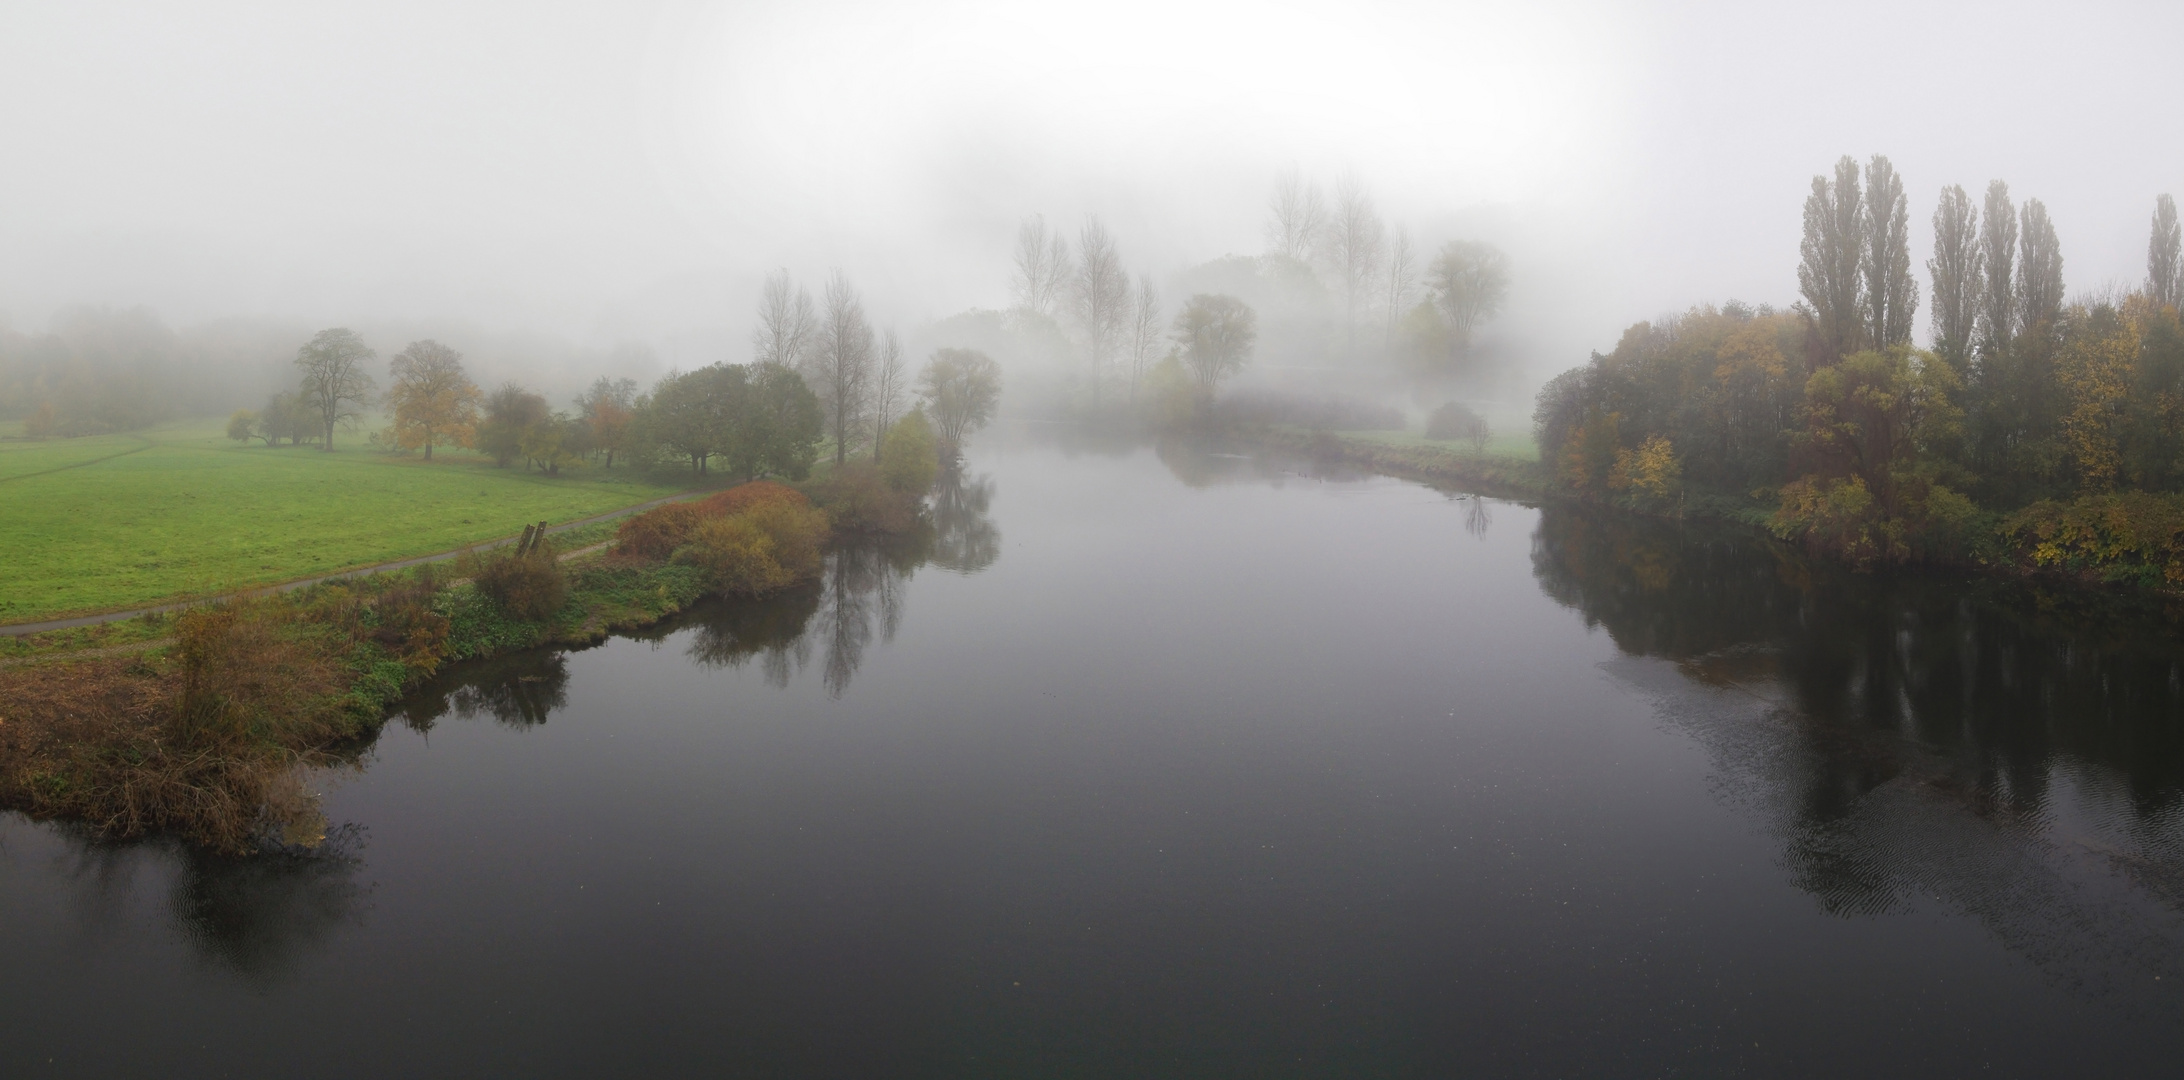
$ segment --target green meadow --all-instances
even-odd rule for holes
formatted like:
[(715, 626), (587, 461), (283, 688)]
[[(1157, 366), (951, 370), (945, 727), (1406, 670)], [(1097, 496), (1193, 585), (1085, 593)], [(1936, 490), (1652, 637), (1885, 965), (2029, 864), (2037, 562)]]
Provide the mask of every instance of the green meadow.
[(139, 433), (50, 441), (20, 440), (18, 424), (0, 425), (0, 624), (129, 608), (286, 581), (444, 551), (517, 533), (526, 522), (563, 522), (674, 494), (677, 490), (623, 469), (575, 468), (555, 477), (495, 465), (471, 452), (437, 450), (433, 462), (371, 450), (360, 433), (341, 433), (336, 451), (239, 444), (224, 438), (224, 420), (171, 424)]

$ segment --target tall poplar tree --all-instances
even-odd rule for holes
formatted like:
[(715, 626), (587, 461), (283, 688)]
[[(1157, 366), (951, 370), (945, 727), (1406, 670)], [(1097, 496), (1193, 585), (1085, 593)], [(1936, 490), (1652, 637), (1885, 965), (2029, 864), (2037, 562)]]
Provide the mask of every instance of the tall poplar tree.
[(1935, 350), (1962, 375), (1968, 367), (1982, 291), (1983, 276), (1979, 256), (1980, 244), (1977, 211), (1965, 190), (1957, 184), (1944, 188), (1933, 217), (1935, 253), (1926, 265), (1932, 278), (1933, 303), (1931, 321)]
[(2043, 204), (2037, 199), (2028, 199), (2021, 211), (2018, 277), (2016, 292), (2016, 326), (2019, 333), (2026, 333), (2053, 321), (2061, 310), (2064, 288), (2059, 241)]
[(1864, 271), (1865, 329), (1867, 343), (1882, 348), (1910, 343), (1917, 300), (1916, 284), (1910, 273), (1907, 199), (1901, 179), (1885, 155), (1874, 155), (1866, 166)]
[(1978, 346), (1983, 354), (1994, 355), (2006, 349), (2013, 335), (2014, 265), (2018, 235), (2017, 217), (2005, 181), (1993, 180), (1985, 195), (1981, 229), (1980, 254), (1984, 289), (1978, 317)]
[(2184, 307), (2184, 254), (2180, 254), (2180, 248), (2184, 248), (2184, 229), (2180, 229), (2175, 203), (2169, 194), (2164, 193), (2158, 197), (2149, 240), (2147, 293), (2156, 306)]
[(1858, 164), (1846, 154), (1836, 165), (1834, 178), (1815, 176), (1804, 209), (1804, 236), (1800, 246), (1799, 285), (1828, 353), (1835, 359), (1861, 348), (1860, 269), (1864, 226)]

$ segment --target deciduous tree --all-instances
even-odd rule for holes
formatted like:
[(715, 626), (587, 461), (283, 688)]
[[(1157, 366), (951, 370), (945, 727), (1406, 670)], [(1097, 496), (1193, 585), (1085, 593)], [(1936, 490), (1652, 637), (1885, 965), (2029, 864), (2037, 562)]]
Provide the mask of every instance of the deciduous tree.
[(482, 394), (464, 371), (460, 352), (429, 339), (412, 342), (391, 360), (387, 403), (392, 409), (395, 444), (404, 449), (423, 448), (425, 460), (431, 460), (434, 444), (466, 446), (473, 442)]
[(1252, 308), (1236, 297), (1220, 294), (1197, 294), (1190, 298), (1176, 319), (1172, 335), (1182, 351), (1182, 361), (1193, 380), (1201, 409), (1211, 404), (1221, 381), (1241, 370), (1248, 362), (1256, 342), (1256, 315)]
[(1089, 219), (1080, 233), (1079, 262), (1072, 289), (1073, 313), (1084, 335), (1089, 360), (1093, 404), (1097, 407), (1104, 375), (1123, 336), (1130, 304), (1130, 284), (1112, 236), (1096, 217)]
[(1376, 211), (1372, 197), (1358, 177), (1346, 174), (1337, 184), (1334, 212), (1324, 232), (1326, 260), (1339, 283), (1344, 301), (1346, 344), (1353, 355), (1356, 348), (1356, 333), (1360, 309), (1369, 302), (1380, 269), (1385, 242), (1385, 228)]
[(2018, 239), (2017, 215), (2011, 201), (2007, 183), (1993, 179), (1986, 190), (1982, 215), (1980, 248), (1983, 288), (1978, 324), (1978, 345), (1983, 355), (1996, 355), (2007, 349), (2014, 334), (2015, 262)]
[(807, 351), (813, 347), (817, 333), (817, 316), (809, 291), (796, 287), (784, 268), (768, 276), (763, 288), (759, 310), (759, 323), (752, 336), (755, 362), (776, 364), (793, 368), (798, 366)]
[(2061, 310), (2064, 292), (2062, 271), (2063, 261), (2055, 230), (2044, 206), (2039, 199), (2028, 199), (2022, 208), (2015, 318), (2017, 332), (2022, 334), (2052, 322)]
[(322, 449), (331, 451), (336, 424), (352, 421), (361, 415), (361, 408), (370, 403), (375, 384), (363, 365), (376, 355), (354, 331), (344, 328), (322, 330), (300, 349), (295, 363), (303, 374), (299, 400), (318, 418), (324, 439)]
[(938, 431), (944, 454), (951, 458), (959, 455), (964, 437), (990, 421), (998, 404), (1001, 385), (999, 368), (991, 358), (976, 350), (944, 348), (935, 352), (920, 375), (920, 389), (928, 414)]
[(1050, 233), (1042, 215), (1035, 214), (1021, 223), (1018, 230), (1012, 270), (1012, 287), (1017, 307), (1051, 318), (1067, 293), (1070, 273), (1070, 258), (1066, 240), (1057, 233)]
[(1444, 246), (1429, 269), (1428, 280), (1438, 307), (1446, 318), (1452, 351), (1459, 355), (1467, 352), (1477, 327), (1500, 312), (1508, 294), (1509, 280), (1506, 256), (1495, 246), (1478, 241), (1453, 241)]
[(1828, 362), (1858, 350), (1863, 344), (1864, 330), (1860, 300), (1861, 266), (1866, 224), (1856, 161), (1847, 155), (1838, 160), (1833, 177), (1815, 176), (1805, 205), (1798, 277), (1801, 292)]
[(1328, 215), (1319, 188), (1306, 183), (1296, 170), (1290, 169), (1277, 175), (1266, 227), (1267, 238), (1272, 250), (1300, 264), (1308, 261), (1319, 246), (1321, 234), (1327, 223)]
[(863, 436), (873, 381), (873, 334), (858, 293), (839, 269), (832, 274), (825, 289), (817, 348), (805, 368), (806, 380), (818, 396), (826, 416), (829, 434), (835, 439), (835, 463), (844, 464), (855, 443)]
[(1907, 197), (1901, 179), (1886, 156), (1874, 154), (1866, 168), (1866, 208), (1865, 249), (1863, 258), (1866, 340), (1881, 348), (1910, 344), (1917, 301), (1916, 283), (1909, 270)]
[(2178, 216), (2172, 196), (2165, 193), (2158, 196), (2149, 239), (2147, 292), (2154, 305), (2184, 309), (2184, 251), (2184, 229), (2180, 229)]
[(1976, 209), (1961, 185), (1952, 185), (1943, 189), (1933, 217), (1934, 253), (1926, 265), (1932, 278), (1933, 303), (1931, 321), (1935, 351), (1962, 375), (1968, 370), (1981, 298), (1983, 277), (1979, 254), (1980, 241)]

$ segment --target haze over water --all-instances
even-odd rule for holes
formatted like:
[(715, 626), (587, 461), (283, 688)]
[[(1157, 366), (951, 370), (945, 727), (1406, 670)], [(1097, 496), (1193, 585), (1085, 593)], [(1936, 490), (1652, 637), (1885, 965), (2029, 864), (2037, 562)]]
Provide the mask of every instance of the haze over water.
[(350, 771), (326, 777), (332, 841), (318, 856), (224, 862), (152, 845), (107, 848), (13, 818), (0, 825), (0, 969), (43, 973), (0, 987), (0, 1071), (20, 1075), (253, 1074), (308, 1061), (314, 1075), (716, 1073), (787, 1075), (2162, 1074), (2175, 1060), (2183, 969), (2177, 648), (2131, 635), (2129, 613), (2087, 620), (1998, 585), (1849, 576), (1738, 534), (1462, 496), (1183, 446), (1111, 447), (1020, 437), (981, 444), (928, 545), (840, 552), (820, 587), (757, 606), (713, 607), (641, 638), (466, 667), (418, 695)]

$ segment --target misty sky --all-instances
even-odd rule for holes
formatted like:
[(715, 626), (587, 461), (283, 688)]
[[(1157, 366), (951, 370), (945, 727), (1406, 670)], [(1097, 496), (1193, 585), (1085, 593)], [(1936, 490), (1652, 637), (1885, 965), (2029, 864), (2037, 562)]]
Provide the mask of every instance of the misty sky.
[(2153, 196), (2184, 188), (2184, 142), (2172, 135), (2184, 5), (1660, 5), (615, 3), (125, 4), (15, 0), (0, 5), (0, 319), (36, 330), (63, 304), (149, 305), (176, 324), (236, 314), (329, 323), (450, 317), (603, 345), (628, 339), (715, 342), (739, 362), (760, 274), (782, 265), (811, 280), (840, 265), (863, 285), (876, 316), (905, 324), (1006, 300), (1006, 260), (1016, 221), (1035, 210), (1070, 228), (1095, 211), (1116, 230), (1130, 268), (1163, 276), (1222, 253), (1257, 253), (1271, 175), (1291, 164), (1327, 182), (1350, 169), (1422, 240), (1489, 238), (1515, 256), (1512, 314), (1550, 370), (1576, 363), (1628, 322), (1704, 300), (1793, 301), (1800, 204), (1810, 178), (1841, 154), (1889, 153), (1908, 182), (1920, 279), (1936, 190), (2000, 177), (2051, 208), (2071, 291), (2140, 279)]

